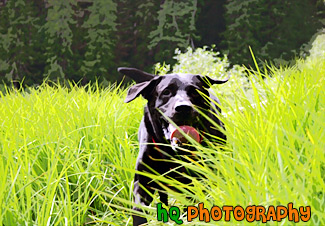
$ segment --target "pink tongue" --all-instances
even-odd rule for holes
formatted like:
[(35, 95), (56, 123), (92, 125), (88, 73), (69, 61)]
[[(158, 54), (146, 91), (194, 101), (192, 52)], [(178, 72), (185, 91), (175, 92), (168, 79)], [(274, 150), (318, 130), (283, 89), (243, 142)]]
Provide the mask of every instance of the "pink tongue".
[[(199, 142), (200, 142), (200, 136), (197, 130), (194, 128), (190, 126), (184, 125), (180, 126), (179, 125), (179, 130), (180, 129), (186, 134), (196, 141)], [(180, 142), (184, 143), (187, 142), (187, 139), (183, 136), (181, 132), (175, 128), (172, 132), (171, 135), (171, 141), (173, 138), (177, 138)]]

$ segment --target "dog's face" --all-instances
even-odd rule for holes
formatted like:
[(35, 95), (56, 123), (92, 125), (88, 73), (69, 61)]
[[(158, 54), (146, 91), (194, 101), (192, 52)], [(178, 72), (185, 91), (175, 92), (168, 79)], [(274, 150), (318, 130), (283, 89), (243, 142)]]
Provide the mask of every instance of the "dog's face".
[(160, 110), (164, 119), (167, 120), (166, 117), (172, 120), (178, 125), (189, 125), (193, 124), (196, 120), (198, 113), (195, 108), (198, 107), (203, 108), (205, 102), (202, 93), (208, 96), (209, 95), (206, 89), (204, 88), (203, 83), (198, 75), (181, 74), (173, 74), (169, 75), (163, 76), (162, 77), (159, 82), (153, 90), (151, 95), (148, 96), (148, 103), (156, 109)]
[(199, 75), (183, 74), (168, 74), (170, 75), (160, 76), (152, 87), (144, 91), (143, 95), (148, 101), (148, 109), (152, 111), (151, 113), (153, 117), (158, 118), (166, 140), (170, 140), (171, 135), (175, 128), (170, 121), (171, 120), (178, 126), (187, 125), (197, 129), (200, 122), (199, 117), (199, 112), (195, 109), (199, 108), (201, 109), (208, 108), (202, 94), (209, 96), (207, 89), (203, 86), (204, 84)]
[[(220, 84), (225, 82), (228, 80), (222, 81), (216, 80), (206, 76), (187, 74), (171, 74), (160, 76), (152, 76), (145, 79), (144, 80), (140, 73), (135, 80), (141, 77), (141, 82), (131, 87), (128, 92), (125, 102), (129, 102), (141, 95), (148, 100), (148, 109), (155, 120), (159, 120), (161, 129), (162, 129), (166, 139), (169, 140), (173, 129), (175, 128), (170, 122), (171, 119), (177, 126), (187, 125), (195, 128), (199, 128), (200, 119), (200, 115), (196, 109), (204, 110), (210, 108), (209, 101), (207, 101), (207, 97), (209, 97), (209, 93), (207, 89), (213, 84)], [(144, 76), (148, 76), (147, 72)], [(137, 70), (136, 72), (142, 72)], [(135, 74), (133, 70), (133, 76)]]

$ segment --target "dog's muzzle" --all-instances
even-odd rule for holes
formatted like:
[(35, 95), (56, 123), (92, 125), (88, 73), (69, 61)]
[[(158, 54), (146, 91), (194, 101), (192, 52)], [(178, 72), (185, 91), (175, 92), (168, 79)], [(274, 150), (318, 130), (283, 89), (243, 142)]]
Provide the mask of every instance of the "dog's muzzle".
[(165, 138), (171, 143), (172, 147), (175, 151), (176, 147), (178, 147), (182, 145), (191, 142), (187, 139), (192, 139), (197, 142), (200, 143), (202, 139), (198, 131), (193, 127), (189, 125), (183, 125), (176, 127), (172, 124), (168, 124), (167, 128), (164, 129)]

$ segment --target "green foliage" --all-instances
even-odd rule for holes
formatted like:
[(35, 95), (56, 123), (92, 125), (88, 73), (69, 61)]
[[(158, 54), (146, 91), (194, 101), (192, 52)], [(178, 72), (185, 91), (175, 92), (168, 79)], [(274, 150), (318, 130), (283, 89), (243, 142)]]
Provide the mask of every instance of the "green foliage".
[(39, 50), (43, 50), (43, 43), (38, 32), (41, 26), (42, 20), (45, 16), (40, 12), (40, 8), (44, 7), (42, 1), (35, 1), (33, 2), (22, 0), (16, 1), (8, 1), (5, 5), (0, 8), (0, 79), (6, 82), (14, 81), (14, 85), (18, 86), (18, 82), (26, 77), (25, 82), (31, 85), (41, 78), (43, 72), (36, 68), (41, 65), (45, 62), (44, 61)]
[(117, 11), (118, 11), (116, 23), (117, 23), (117, 30), (115, 34), (116, 38), (116, 44), (114, 48), (114, 61), (117, 62), (117, 66), (128, 66), (137, 67), (149, 71), (152, 69), (153, 60), (156, 56), (155, 51), (148, 49), (148, 43), (150, 42), (149, 35), (152, 30), (154, 30), (157, 25), (157, 12), (161, 6), (152, 0), (136, 1), (122, 0), (117, 2)]
[(156, 62), (165, 62), (171, 65), (176, 61), (171, 57), (176, 47), (185, 52), (190, 45), (193, 49), (197, 46), (217, 44), (218, 49), (223, 53), (227, 54), (232, 64), (240, 64), (253, 65), (248, 47), (251, 46), (259, 62), (267, 60), (279, 64), (284, 60), (289, 60), (298, 55), (303, 51), (307, 51), (310, 46), (306, 44), (324, 22), (325, 6), (323, 0), (303, 0), (298, 2), (294, 0), (276, 1), (237, 0), (233, 1), (219, 0), (212, 1), (202, 0), (171, 0), (161, 1), (147, 0), (141, 1), (119, 0), (75, 0), (50, 0), (46, 1), (40, 0), (29, 1), (25, 0), (8, 0), (0, 2), (0, 80), (8, 84), (13, 82), (17, 88), (20, 84), (29, 86), (41, 84), (44, 77), (52, 80), (63, 79), (78, 82), (83, 85), (90, 81), (114, 81), (122, 79), (115, 70), (117, 66), (132, 66), (148, 71), (152, 71), (152, 65)]
[(233, 1), (229, 0), (226, 5), (226, 29), (223, 42), (224, 47), (229, 52), (229, 56), (232, 62), (241, 64), (254, 65), (250, 58), (249, 45), (253, 50), (260, 63), (266, 61), (272, 61), (278, 64), (282, 63), (291, 59), (295, 56), (298, 56), (300, 47), (305, 43), (309, 41), (310, 37), (317, 32), (317, 29), (321, 28), (320, 18), (317, 14), (317, 10), (316, 3), (311, 0), (304, 0), (298, 1), (292, 0), (278, 1), (239, 0)]
[(82, 74), (88, 75), (86, 80), (90, 80), (94, 81), (97, 77), (101, 81), (104, 79), (99, 76), (108, 74), (108, 68), (114, 66), (113, 61), (112, 47), (114, 46), (114, 41), (113, 33), (116, 29), (116, 22), (115, 24), (117, 6), (113, 1), (101, 0), (99, 1), (94, 1), (92, 6), (89, 7), (90, 14), (87, 21), (82, 25), (88, 33), (86, 37), (87, 47), (86, 46), (85, 60), (83, 61), (83, 65), (81, 69)]
[[(214, 78), (223, 79), (227, 78), (229, 75), (230, 79), (225, 85), (215, 87), (221, 95), (228, 96), (230, 99), (234, 91), (238, 92), (243, 89), (247, 90), (249, 86), (249, 82), (244, 73), (244, 68), (237, 65), (230, 66), (230, 64), (226, 55), (220, 57), (220, 53), (215, 51), (213, 48), (209, 49), (206, 46), (202, 48), (198, 48), (194, 50), (192, 48), (188, 47), (186, 52), (182, 53), (182, 51), (178, 49), (175, 50), (175, 54), (174, 58), (176, 61), (175, 65), (171, 68), (173, 73), (188, 73), (206, 75)], [(156, 66), (156, 70), (157, 74), (166, 74), (170, 69), (170, 65), (165, 64), (162, 66), (159, 62)]]
[[(208, 209), (213, 205), (237, 205), (241, 203), (245, 206), (252, 204), (267, 206), (272, 205), (286, 205), (291, 201), (296, 206), (311, 206), (312, 217), (307, 225), (321, 225), (325, 224), (323, 215), (325, 208), (324, 202), (325, 194), (323, 190), (325, 179), (325, 160), (323, 152), (325, 146), (324, 139), (325, 134), (323, 129), (325, 117), (323, 113), (325, 102), (323, 93), (324, 81), (323, 76), (325, 68), (324, 60), (316, 60), (308, 63), (300, 62), (292, 68), (278, 70), (273, 69), (268, 72), (274, 77), (270, 80), (266, 75), (266, 79), (262, 79), (262, 74), (258, 71), (251, 74), (256, 80), (251, 83), (254, 94), (252, 101), (245, 93), (233, 93), (237, 101), (235, 105), (222, 98), (223, 108), (226, 116), (223, 120), (226, 126), (229, 147), (223, 152), (219, 152), (217, 157), (213, 157), (217, 148), (206, 149), (202, 148), (202, 156), (210, 160), (213, 164), (209, 165), (215, 170), (209, 170), (208, 164), (202, 163), (204, 167), (192, 166), (208, 177), (202, 181), (195, 181), (192, 190), (195, 194), (195, 198), (203, 202)], [(242, 222), (233, 222), (237, 224), (247, 225), (246, 220)], [(282, 224), (286, 225), (291, 224), (285, 219)], [(261, 86), (264, 90), (257, 90), (255, 86)], [(176, 196), (183, 203), (187, 201)], [(300, 221), (301, 226), (306, 224)]]
[(116, 61), (123, 65), (137, 67), (148, 71), (152, 70), (152, 66), (153, 62), (162, 61), (169, 63), (173, 63), (171, 56), (175, 48), (185, 49), (188, 45), (192, 45), (193, 41), (196, 37), (196, 31), (195, 24), (197, 9), (197, 1), (187, 1), (172, 0), (164, 1), (160, 4), (153, 0), (137, 1), (129, 1), (123, 0), (117, 2), (118, 7), (117, 28), (117, 40), (115, 50)]
[(226, 28), (225, 25), (225, 8), (226, 0), (216, 0), (212, 1), (204, 0), (199, 0), (197, 10), (196, 25), (197, 35), (199, 36), (194, 42), (195, 46), (200, 47), (207, 45), (209, 46), (216, 43), (219, 49), (221, 48), (220, 44), (223, 39), (222, 36), (222, 32), (224, 32)]
[(52, 80), (56, 80), (56, 78), (67, 78), (65, 73), (68, 69), (70, 62), (70, 58), (73, 54), (71, 48), (73, 39), (73, 35), (72, 31), (71, 26), (77, 22), (73, 19), (74, 11), (72, 7), (76, 5), (76, 1), (69, 0), (65, 1), (50, 0), (47, 4), (47, 15), (46, 22), (44, 25), (45, 32), (47, 36), (47, 45), (46, 54), (48, 66), (45, 73), (45, 76)]
[(79, 88), (70, 84), (71, 88), (43, 84), (37, 88), (29, 88), (20, 92), (14, 91), (0, 94), (0, 169), (1, 173), (0, 182), (0, 225), (83, 225), (87, 223), (92, 223), (106, 225), (110, 222), (119, 222), (125, 225), (128, 217), (121, 210), (117, 210), (110, 205), (129, 207), (131, 205), (122, 203), (117, 199), (121, 197), (131, 200), (131, 194), (130, 189), (133, 178), (133, 169), (137, 153), (135, 144), (137, 125), (132, 123), (140, 120), (142, 112), (141, 104), (131, 103), (126, 109), (123, 99), (126, 91), (120, 91), (118, 87), (110, 86), (105, 89), (99, 89), (97, 84)]
[(66, 1), (50, 0), (45, 2), (40, 0), (32, 1), (21, 0), (17, 1), (10, 0), (0, 5), (0, 50), (2, 54), (0, 56), (0, 79), (6, 82), (15, 81), (16, 86), (24, 80), (24, 85), (40, 84), (45, 77), (52, 80), (63, 79), (78, 81), (82, 80), (83, 84), (91, 80), (95, 81), (96, 78), (101, 81), (108, 77), (108, 68), (115, 68), (113, 61), (112, 53), (115, 37), (111, 34), (114, 32), (116, 24), (116, 4), (112, 1)]
[(115, 39), (112, 34), (115, 30), (116, 24), (116, 4), (112, 1), (91, 1), (83, 3), (82, 1), (62, 1), (52, 0), (48, 2), (47, 21), (44, 28), (48, 37), (47, 41), (48, 43), (47, 52), (48, 64), (46, 76), (51, 79), (60, 78), (77, 81), (82, 81), (82, 84), (98, 79), (100, 81), (107, 79), (108, 69), (113, 66), (112, 49)]
[(185, 48), (190, 45), (193, 40), (193, 37), (195, 37), (195, 17), (197, 9), (197, 0), (191, 1), (184, 1), (166, 0), (161, 6), (161, 8), (158, 13), (158, 18), (159, 24), (156, 29), (150, 33), (150, 38), (152, 39), (148, 47), (149, 49), (155, 46), (162, 41), (167, 41), (170, 43), (176, 43), (178, 47)]
[[(0, 184), (0, 225), (109, 225), (131, 225), (131, 192), (135, 161), (138, 150), (136, 135), (143, 111), (144, 102), (140, 97), (127, 105), (122, 102), (127, 92), (111, 85), (104, 90), (96, 84), (92, 86), (66, 88), (58, 85), (50, 86), (44, 84), (37, 88), (29, 88), (21, 92), (13, 91), (5, 93), (0, 92)], [(206, 176), (206, 178), (194, 178), (192, 186), (181, 187), (178, 181), (165, 179), (169, 184), (178, 186), (185, 193), (179, 194), (172, 190), (169, 202), (181, 208), (187, 205), (194, 205), (201, 201), (209, 210), (212, 205), (264, 205), (285, 205), (293, 201), (294, 207), (311, 205), (312, 218), (307, 225), (324, 225), (325, 171), (324, 141), (325, 101), (323, 93), (325, 68), (325, 61), (313, 59), (307, 62), (299, 61), (295, 67), (284, 69), (268, 69), (273, 78), (259, 72), (252, 72), (249, 78), (257, 78), (249, 83), (254, 94), (252, 99), (244, 93), (232, 92), (236, 100), (234, 105), (227, 96), (220, 95), (228, 142), (222, 151), (218, 145), (210, 143), (208, 147), (195, 146), (199, 149), (195, 154), (205, 160), (194, 164), (182, 163)], [(149, 225), (158, 225), (155, 208), (151, 207), (148, 211)], [(247, 225), (247, 221), (235, 222), (231, 216), (231, 224)], [(220, 221), (218, 225), (229, 225), (230, 222)], [(286, 218), (280, 223), (286, 225), (290, 224)], [(162, 179), (155, 175), (150, 176), (156, 180)], [(186, 223), (186, 213), (181, 217)], [(160, 201), (154, 196), (155, 203)], [(196, 221), (194, 225), (203, 225)], [(256, 225), (261, 222), (255, 222), (251, 225)], [(264, 89), (256, 89), (257, 85)], [(307, 224), (300, 221), (299, 225)], [(263, 74), (266, 78), (261, 80)]]
[[(185, 0), (187, 1), (171, 0), (164, 1), (160, 5), (151, 0), (148, 0), (138, 6), (138, 11), (136, 14), (136, 24), (134, 27), (134, 32), (137, 36), (136, 45), (140, 47), (140, 52), (137, 48), (136, 52), (141, 56), (131, 56), (139, 59), (140, 62), (146, 61), (149, 62), (140, 68), (151, 66), (154, 62), (161, 61), (165, 61), (169, 63), (173, 62), (170, 57), (172, 54), (175, 48), (185, 49), (188, 45), (193, 45), (193, 40), (197, 38), (195, 24), (197, 9), (197, 1)], [(142, 51), (146, 51), (144, 55), (141, 55)], [(138, 62), (134, 62), (136, 67), (139, 63)], [(144, 58), (149, 58), (146, 60), (142, 59)], [(147, 68), (151, 70), (153, 68)]]

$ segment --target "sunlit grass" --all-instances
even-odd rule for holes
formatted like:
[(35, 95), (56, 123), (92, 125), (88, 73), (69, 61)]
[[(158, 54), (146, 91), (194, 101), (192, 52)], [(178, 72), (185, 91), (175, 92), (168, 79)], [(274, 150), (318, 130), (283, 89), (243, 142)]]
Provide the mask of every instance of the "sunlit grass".
[[(115, 210), (104, 204), (112, 202), (111, 196), (115, 195), (131, 200), (130, 186), (133, 176), (130, 172), (115, 167), (113, 165), (133, 169), (136, 156), (136, 139), (137, 123), (140, 119), (142, 111), (140, 104), (130, 104), (126, 106), (123, 102), (124, 91), (119, 91), (113, 86), (100, 91), (92, 91), (89, 87), (81, 88), (76, 87), (71, 89), (42, 85), (41, 87), (20, 92), (13, 91), (9, 94), (0, 96), (0, 139), (1, 155), (0, 168), (1, 172), (0, 195), (1, 210), (0, 225), (32, 224), (43, 225), (80, 225), (86, 222), (113, 220), (117, 218), (119, 222), (126, 222), (129, 217), (121, 213), (115, 214)], [(96, 215), (97, 219), (91, 217)]]
[[(38, 88), (31, 88), (20, 92), (12, 91), (0, 94), (0, 225), (82, 225), (87, 223), (101, 225), (130, 225), (132, 221), (130, 216), (132, 195), (132, 183), (137, 152), (137, 128), (142, 117), (144, 101), (139, 98), (128, 104), (123, 103), (126, 92), (113, 86), (98, 90), (95, 85), (82, 88), (76, 87), (68, 89), (60, 86), (49, 86), (44, 84)], [(177, 194), (173, 191), (169, 203), (180, 207), (201, 202), (208, 208), (214, 205), (264, 205), (286, 205), (291, 201), (296, 208), (300, 206), (311, 206), (312, 217), (309, 222), (300, 224), (325, 225), (325, 157), (324, 128), (325, 116), (324, 83), (325, 67), (324, 62), (315, 61), (306, 63), (300, 61), (294, 68), (282, 69), (267, 68), (267, 74), (272, 77), (262, 81), (261, 76), (265, 71), (251, 73), (251, 90), (235, 91), (230, 101), (220, 94), (228, 142), (223, 149), (212, 143), (207, 147), (198, 147), (197, 156), (203, 158), (200, 163), (185, 163), (191, 168), (205, 175), (207, 178), (194, 178), (193, 185), (184, 187), (184, 194)], [(158, 225), (154, 204), (149, 210), (150, 225)], [(231, 223), (222, 221), (217, 224), (247, 224), (245, 220), (237, 223), (232, 219)], [(279, 223), (269, 221), (269, 224), (286, 225), (290, 222), (286, 219)], [(184, 224), (203, 225), (202, 222), (187, 223), (183, 213)], [(174, 181), (168, 181), (170, 185), (184, 186)], [(160, 176), (152, 176), (153, 179), (162, 180)], [(185, 196), (191, 196), (193, 200), (188, 200)], [(214, 89), (218, 94), (218, 85)], [(210, 226), (217, 223), (212, 221)]]

